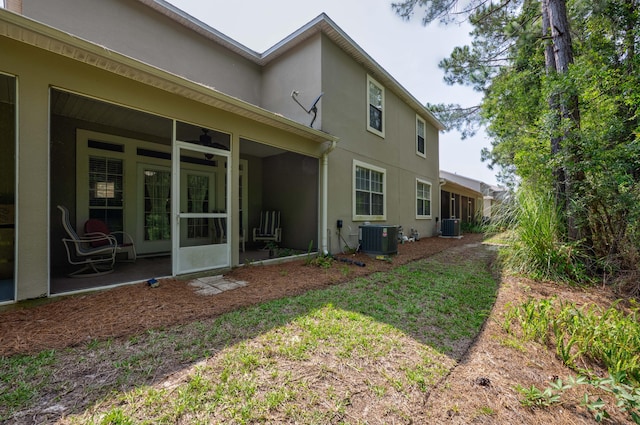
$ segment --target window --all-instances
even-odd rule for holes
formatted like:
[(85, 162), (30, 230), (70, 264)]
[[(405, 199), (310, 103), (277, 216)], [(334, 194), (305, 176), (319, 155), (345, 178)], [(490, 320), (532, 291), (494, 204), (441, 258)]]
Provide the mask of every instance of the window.
[(416, 218), (431, 218), (431, 184), (423, 180), (417, 179), (416, 182)]
[(422, 157), (426, 157), (426, 153), (425, 132), (426, 125), (424, 120), (417, 116), (416, 119), (416, 153)]
[(372, 78), (368, 76), (367, 79), (367, 99), (368, 103), (367, 126), (368, 130), (384, 138), (384, 107), (385, 95), (384, 88), (376, 81)]
[(89, 156), (89, 217), (99, 219), (105, 222), (112, 231), (123, 231), (123, 200), (124, 176), (123, 163), (122, 159), (94, 156)]
[(354, 160), (353, 174), (354, 194), (354, 206), (353, 210), (354, 216), (354, 220), (365, 220), (369, 219), (382, 220), (386, 219), (385, 197), (386, 181), (386, 170), (376, 167)]

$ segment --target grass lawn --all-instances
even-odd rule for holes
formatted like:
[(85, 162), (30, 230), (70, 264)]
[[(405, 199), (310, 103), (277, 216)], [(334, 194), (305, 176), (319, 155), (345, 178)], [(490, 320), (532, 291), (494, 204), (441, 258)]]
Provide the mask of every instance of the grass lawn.
[(13, 423), (114, 424), (211, 423), (405, 423), (425, 416), (424, 403), (431, 389), (449, 373), (481, 328), (494, 303), (498, 284), (492, 275), (487, 259), (487, 248), (481, 247), (483, 254), (450, 264), (439, 255), (344, 284), (246, 308), (212, 319), (175, 327), (150, 331), (124, 339), (88, 342), (82, 346), (56, 351), (46, 351), (33, 356), (14, 356), (0, 359), (0, 419)]

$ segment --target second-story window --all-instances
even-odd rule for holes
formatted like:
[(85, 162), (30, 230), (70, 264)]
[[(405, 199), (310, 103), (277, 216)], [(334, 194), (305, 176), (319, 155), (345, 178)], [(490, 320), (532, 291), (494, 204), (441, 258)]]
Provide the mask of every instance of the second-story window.
[(384, 138), (384, 102), (385, 94), (383, 86), (369, 76), (367, 78), (367, 101), (368, 105), (367, 124), (367, 129), (372, 132)]
[(424, 120), (417, 116), (416, 119), (416, 152), (418, 156), (426, 157), (426, 139), (425, 135), (426, 129), (426, 125)]

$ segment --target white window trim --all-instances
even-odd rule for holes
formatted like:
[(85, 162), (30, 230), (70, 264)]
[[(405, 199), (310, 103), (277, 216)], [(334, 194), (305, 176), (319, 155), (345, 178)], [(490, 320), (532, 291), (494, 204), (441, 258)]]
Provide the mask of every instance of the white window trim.
[[(415, 203), (414, 210), (416, 213), (416, 219), (431, 219), (433, 210), (433, 184), (429, 181), (424, 179), (416, 178), (416, 182), (414, 190), (415, 198)], [(426, 215), (418, 215), (417, 211), (418, 211), (417, 207), (418, 203), (417, 192), (418, 184), (424, 184), (429, 186), (430, 214)]]
[[(385, 221), (387, 212), (386, 203), (387, 205), (387, 185), (386, 180), (387, 174), (386, 169), (363, 162), (354, 159), (352, 169), (352, 213), (353, 221)], [(356, 208), (356, 171), (357, 167), (365, 168), (382, 174), (383, 192), (383, 215), (358, 215)]]
[[(416, 115), (416, 141), (415, 139), (416, 147), (416, 154), (421, 157), (426, 158), (427, 145), (426, 130), (426, 121), (421, 118), (420, 116)], [(419, 134), (418, 131), (419, 127), (419, 123), (422, 123), (424, 134), (422, 135), (424, 140), (424, 152), (420, 152), (418, 148), (418, 138)]]
[[(369, 75), (367, 75), (366, 96), (366, 110), (367, 130), (372, 133), (377, 135), (383, 138), (385, 137), (386, 124), (385, 123), (385, 111), (386, 107), (385, 98), (385, 87)], [(375, 85), (380, 88), (382, 96), (382, 112), (381, 116), (382, 126), (382, 132), (371, 126), (370, 115), (369, 109), (371, 104), (370, 99), (370, 94), (369, 87), (372, 82)]]

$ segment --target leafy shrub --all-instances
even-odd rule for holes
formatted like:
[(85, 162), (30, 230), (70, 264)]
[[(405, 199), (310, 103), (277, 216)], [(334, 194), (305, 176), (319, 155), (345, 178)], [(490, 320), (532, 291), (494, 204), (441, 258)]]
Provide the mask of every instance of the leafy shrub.
[[(579, 378), (570, 378), (564, 383), (559, 379), (550, 386), (541, 390), (534, 386), (527, 388), (520, 386), (515, 387), (525, 398), (520, 402), (526, 406), (549, 406), (560, 402), (561, 395), (568, 389), (580, 385), (585, 385), (611, 394), (616, 399), (616, 407), (630, 416), (634, 423), (640, 424), (640, 323), (637, 308), (626, 314), (614, 305), (606, 309), (591, 304), (579, 307), (572, 303), (558, 303), (554, 298), (544, 300), (530, 300), (510, 309), (505, 316), (503, 328), (512, 335), (516, 333), (515, 324), (520, 325), (521, 337), (528, 340), (534, 340), (554, 346), (557, 354), (564, 364), (580, 373)], [(582, 403), (591, 411), (598, 422), (610, 416), (602, 399), (586, 392)], [(596, 375), (591, 370), (577, 367), (577, 359), (582, 359), (585, 366), (589, 360), (604, 366), (609, 370), (609, 377), (592, 379), (588, 377)]]
[(625, 373), (630, 383), (640, 386), (640, 324), (638, 310), (634, 309), (629, 313), (623, 312), (614, 305), (606, 309), (592, 304), (579, 307), (572, 303), (557, 303), (557, 299), (545, 299), (543, 300), (530, 300), (512, 308), (506, 313), (503, 328), (511, 334), (515, 334), (514, 322), (518, 325), (523, 339), (532, 340), (553, 345), (559, 358), (569, 367), (576, 369), (576, 359), (581, 358), (594, 361), (605, 366), (611, 374)]
[(510, 225), (512, 230), (512, 241), (503, 252), (504, 265), (513, 272), (529, 276), (534, 279), (568, 282), (575, 281), (584, 281), (588, 278), (585, 266), (585, 257), (579, 248), (579, 242), (564, 242), (560, 240), (562, 222), (553, 197), (550, 193), (539, 193), (528, 187), (522, 186), (511, 203), (505, 203), (496, 220), (496, 226)]

